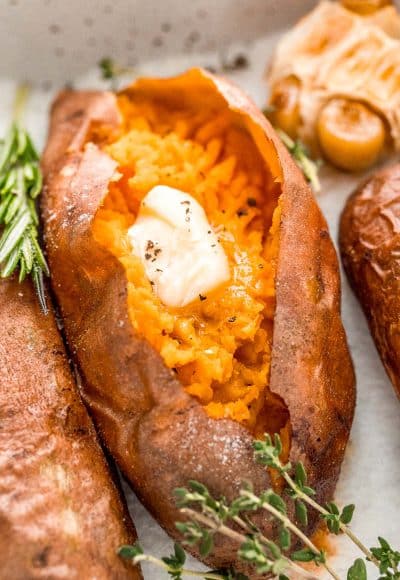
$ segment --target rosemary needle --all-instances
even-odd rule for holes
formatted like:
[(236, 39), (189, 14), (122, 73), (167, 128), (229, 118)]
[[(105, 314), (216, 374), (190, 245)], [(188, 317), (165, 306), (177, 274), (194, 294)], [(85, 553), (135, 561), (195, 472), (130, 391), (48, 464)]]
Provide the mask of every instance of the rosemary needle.
[(42, 176), (39, 164), (39, 158), (29, 135), (20, 123), (21, 113), (24, 107), (27, 96), (27, 87), (20, 87), (17, 91), (14, 108), (14, 120), (0, 148), (0, 226), (2, 230), (0, 236), (0, 277), (6, 278), (18, 270), (20, 283), (30, 274), (33, 281), (38, 298), (43, 312), (47, 314), (47, 308), (43, 277), (49, 275), (48, 267), (44, 256), (39, 244), (39, 221), (35, 201), (42, 188)]
[(303, 143), (299, 140), (294, 140), (282, 130), (278, 128), (274, 128), (296, 163), (303, 173), (306, 179), (311, 185), (313, 189), (316, 193), (320, 193), (321, 187), (318, 175), (319, 163), (311, 159), (308, 154), (307, 150)]

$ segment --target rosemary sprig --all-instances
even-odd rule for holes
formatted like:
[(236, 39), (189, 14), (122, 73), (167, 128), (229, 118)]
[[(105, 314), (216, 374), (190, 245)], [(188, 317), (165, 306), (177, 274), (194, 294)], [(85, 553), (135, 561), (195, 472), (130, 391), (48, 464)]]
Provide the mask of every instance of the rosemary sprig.
[(276, 127), (275, 129), (277, 133), (293, 158), (296, 163), (303, 173), (306, 179), (311, 185), (313, 189), (317, 194), (321, 189), (318, 173), (320, 162), (312, 160), (310, 157), (306, 147), (302, 141), (298, 139), (294, 140), (286, 133), (282, 130)]
[(19, 282), (23, 281), (27, 275), (31, 275), (42, 310), (47, 314), (47, 308), (43, 277), (49, 275), (48, 267), (39, 243), (39, 221), (35, 202), (42, 188), (42, 176), (39, 164), (39, 158), (29, 135), (20, 123), (20, 118), (26, 97), (26, 90), (23, 86), (16, 92), (14, 120), (1, 146), (0, 153), (0, 227), (3, 226), (0, 238), (0, 276), (5, 279), (19, 269)]
[[(176, 526), (184, 538), (184, 544), (191, 546), (197, 545), (203, 558), (213, 551), (215, 534), (222, 534), (238, 545), (238, 558), (254, 568), (257, 574), (276, 577), (283, 580), (303, 578), (315, 580), (317, 576), (298, 566), (296, 562), (313, 562), (318, 566), (324, 567), (332, 578), (340, 580), (339, 576), (327, 562), (326, 554), (317, 548), (300, 528), (308, 523), (308, 508), (315, 509), (326, 523), (329, 531), (334, 534), (345, 533), (363, 553), (366, 559), (376, 565), (380, 574), (379, 580), (400, 580), (400, 552), (393, 549), (383, 537), (378, 538), (379, 546), (368, 550), (348, 527), (354, 512), (354, 504), (347, 505), (341, 510), (333, 501), (321, 507), (313, 498), (316, 494), (314, 489), (307, 485), (307, 474), (301, 461), (294, 466), (281, 462), (282, 444), (279, 436), (275, 435), (273, 440), (268, 434), (263, 440), (254, 442), (254, 453), (256, 461), (278, 472), (288, 486), (282, 496), (269, 489), (257, 495), (249, 485), (244, 485), (238, 497), (229, 503), (223, 498), (215, 499), (204, 484), (191, 480), (186, 488), (175, 489), (178, 508), (187, 519), (183, 522), (177, 522)], [(181, 546), (176, 543), (174, 555), (160, 559), (144, 554), (140, 544), (134, 546), (123, 546), (119, 551), (120, 555), (135, 562), (147, 561), (163, 567), (174, 580), (181, 580), (183, 574), (221, 580), (248, 580), (247, 576), (234, 570), (215, 570), (203, 573), (184, 568), (185, 554)], [(279, 525), (278, 538), (276, 542), (264, 536), (251, 519), (251, 513), (264, 509)], [(366, 561), (358, 557), (347, 572), (347, 580), (367, 580)], [(296, 524), (289, 519), (285, 495), (295, 502)], [(299, 538), (304, 547), (295, 551), (290, 551), (292, 534)]]

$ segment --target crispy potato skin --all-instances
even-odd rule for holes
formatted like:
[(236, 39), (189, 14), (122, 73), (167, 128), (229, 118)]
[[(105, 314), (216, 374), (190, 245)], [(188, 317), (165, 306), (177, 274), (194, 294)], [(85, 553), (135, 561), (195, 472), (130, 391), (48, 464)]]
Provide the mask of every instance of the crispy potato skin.
[(121, 500), (96, 437), (93, 425), (78, 394), (52, 313), (46, 316), (40, 311), (31, 284), (27, 281), (21, 285), (14, 279), (0, 281), (0, 351), (2, 366), (0, 385), (0, 576), (3, 580), (57, 579), (141, 579), (140, 572), (116, 556), (116, 548), (121, 544), (134, 541), (136, 536), (125, 507)]
[(360, 186), (349, 199), (342, 214), (340, 228), (340, 247), (344, 265), (351, 284), (365, 312), (373, 338), (386, 370), (395, 388), (396, 392), (400, 396), (400, 267), (400, 222), (399, 218), (400, 196), (400, 164), (396, 164), (377, 173)]
[[(236, 496), (244, 480), (251, 480), (257, 492), (270, 486), (268, 472), (253, 461), (251, 434), (236, 422), (210, 419), (198, 402), (187, 394), (155, 350), (135, 332), (128, 318), (126, 277), (122, 265), (93, 239), (91, 224), (116, 168), (114, 161), (90, 143), (85, 147), (75, 137), (77, 111), (81, 111), (79, 128), (102, 119), (98, 115), (99, 102), (104, 104), (103, 115), (111, 125), (119, 122), (115, 98), (109, 93), (68, 92), (60, 95), (53, 106), (49, 138), (43, 161), (46, 189), (42, 202), (47, 250), (52, 270), (52, 283), (62, 311), (68, 338), (84, 377), (84, 395), (106, 445), (144, 503), (172, 536), (177, 537), (174, 522), (182, 518), (174, 505), (173, 490), (193, 479), (201, 480), (215, 495)], [(185, 91), (186, 82), (200, 95), (207, 87), (234, 110), (252, 118), (256, 133), (269, 149), (275, 174), (282, 180), (282, 216), (279, 259), (276, 285), (277, 297), (270, 386), (272, 391), (283, 398), (290, 411), (292, 431), (291, 460), (303, 460), (310, 475), (310, 484), (316, 487), (319, 501), (331, 498), (337, 480), (353, 417), (355, 392), (353, 370), (340, 317), (340, 298), (338, 264), (325, 222), (309, 188), (270, 126), (246, 95), (227, 81), (197, 69), (169, 81), (145, 81), (143, 90), (167, 99), (170, 92)], [(206, 561), (214, 567), (235, 563), (237, 546), (218, 536), (215, 553)], [(262, 513), (254, 517), (267, 535), (275, 531)], [(316, 523), (310, 521), (310, 532)]]

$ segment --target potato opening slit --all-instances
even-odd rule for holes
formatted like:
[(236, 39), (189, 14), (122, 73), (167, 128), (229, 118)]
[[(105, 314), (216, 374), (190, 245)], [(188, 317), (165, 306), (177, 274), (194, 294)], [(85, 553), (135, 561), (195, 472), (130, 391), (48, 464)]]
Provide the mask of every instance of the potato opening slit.
[[(200, 106), (188, 97), (166, 100), (139, 93), (126, 92), (117, 97), (122, 119), (121, 131), (117, 134), (108, 135), (101, 131), (91, 136), (118, 164), (119, 179), (110, 183), (108, 194), (94, 221), (93, 232), (96, 240), (118, 258), (125, 269), (128, 282), (128, 310), (133, 327), (160, 353), (166, 365), (174, 371), (185, 390), (202, 404), (209, 416), (216, 419), (229, 418), (240, 423), (256, 437), (266, 432), (281, 432), (288, 450), (290, 434), (288, 409), (283, 401), (269, 390), (269, 384), (275, 303), (275, 279), (279, 242), (280, 208), (279, 191), (253, 139), (238, 121), (238, 115), (219, 102)], [(205, 295), (200, 295), (188, 304), (179, 308), (168, 306), (157, 295), (140, 259), (133, 247), (127, 232), (136, 221), (144, 197), (155, 187), (162, 185), (187, 193), (195, 199), (204, 210), (209, 224), (228, 260), (231, 279)]]

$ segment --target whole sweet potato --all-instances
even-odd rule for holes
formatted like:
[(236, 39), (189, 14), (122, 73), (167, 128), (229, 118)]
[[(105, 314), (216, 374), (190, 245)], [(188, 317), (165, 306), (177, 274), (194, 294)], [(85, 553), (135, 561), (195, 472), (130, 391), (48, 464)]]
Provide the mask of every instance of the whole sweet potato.
[[(63, 92), (53, 105), (49, 138), (43, 159), (46, 186), (42, 206), (47, 250), (52, 272), (52, 282), (64, 319), (67, 336), (83, 376), (85, 397), (104, 442), (144, 503), (170, 535), (177, 537), (175, 522), (182, 518), (174, 503), (173, 488), (185, 486), (190, 479), (200, 480), (217, 496), (237, 496), (244, 480), (250, 480), (257, 492), (271, 486), (270, 473), (253, 460), (252, 441), (265, 431), (282, 433), (285, 457), (293, 461), (303, 460), (320, 502), (331, 498), (338, 477), (353, 417), (355, 392), (353, 370), (340, 317), (340, 285), (337, 260), (325, 222), (307, 184), (265, 118), (246, 95), (231, 83), (196, 68), (174, 79), (140, 79), (118, 96), (109, 92)], [(203, 203), (218, 233), (235, 226), (244, 253), (249, 256), (248, 269), (237, 270), (233, 257), (230, 263), (237, 280), (251, 270), (251, 280), (236, 292), (231, 284), (221, 294), (203, 296), (180, 312), (169, 310), (158, 301), (140, 266), (132, 266), (124, 231), (120, 245), (113, 236), (113, 224), (134, 221), (140, 197), (150, 188), (147, 178), (154, 184), (180, 186), (201, 198), (197, 185), (203, 183)], [(214, 553), (206, 561), (217, 567), (236, 564), (236, 545), (218, 536)], [(251, 378), (236, 388), (214, 379), (226, 360)], [(191, 323), (194, 329), (192, 339), (201, 345), (189, 366), (180, 359), (188, 353)], [(276, 534), (273, 524), (261, 513), (254, 518), (268, 536)], [(116, 160), (129, 150), (138, 156), (135, 163)], [(257, 331), (257, 345), (247, 337), (253, 324), (261, 324)], [(202, 341), (218, 341), (219, 335), (226, 346), (203, 347)], [(234, 237), (220, 237), (227, 253)], [(253, 317), (242, 303), (261, 307)], [(262, 254), (250, 260), (252, 250), (260, 245)], [(251, 294), (253, 287), (263, 296), (257, 303)], [(210, 362), (201, 368), (199, 361), (204, 354)], [(191, 159), (198, 154), (197, 174)], [(205, 334), (195, 330), (199, 324), (206, 329)], [(315, 519), (310, 519), (309, 532), (315, 527)], [(157, 342), (165, 349), (160, 357)], [(230, 393), (240, 392), (236, 401)]]
[(399, 397), (400, 395), (400, 302), (399, 298), (400, 286), (400, 268), (399, 251), (400, 233), (399, 224), (400, 182), (400, 164), (396, 164), (375, 174), (359, 187), (349, 199), (342, 214), (340, 228), (340, 244), (343, 261), (350, 282), (365, 312), (371, 332), (382, 361)]
[(52, 579), (111, 579), (141, 579), (140, 571), (120, 560), (115, 551), (122, 544), (134, 541), (136, 535), (97, 440), (93, 425), (79, 396), (52, 313), (46, 316), (41, 312), (31, 284), (27, 281), (20, 285), (16, 279), (0, 281), (0, 347), (2, 366), (0, 385), (0, 544), (1, 548), (0, 577), (5, 580)]

